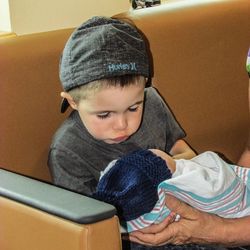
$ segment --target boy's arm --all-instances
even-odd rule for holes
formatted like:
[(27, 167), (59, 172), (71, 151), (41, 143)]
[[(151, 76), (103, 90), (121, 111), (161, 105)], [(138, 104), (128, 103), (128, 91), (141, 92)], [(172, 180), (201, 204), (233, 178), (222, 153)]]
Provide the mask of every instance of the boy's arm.
[(197, 155), (196, 154), (191, 148), (184, 140), (180, 139), (181, 140), (177, 140), (171, 149), (169, 153), (171, 154), (174, 159), (190, 159)]
[[(247, 145), (240, 158), (238, 162), (238, 165), (245, 167), (250, 167), (250, 130), (249, 133)], [(249, 102), (249, 114), (250, 112), (250, 78), (249, 80), (248, 96)], [(249, 71), (250, 69), (250, 58), (249, 60)]]
[(166, 163), (168, 168), (170, 169), (171, 173), (174, 173), (176, 169), (176, 163), (172, 156), (169, 155), (165, 152), (161, 150), (157, 149), (150, 149), (150, 151), (151, 151), (155, 154), (160, 157), (164, 160), (165, 160)]
[(88, 195), (92, 194), (95, 190), (97, 182), (92, 174), (91, 174), (86, 165), (87, 163), (81, 159), (75, 154), (63, 150), (53, 149), (49, 153), (48, 164), (51, 175), (52, 176), (53, 184), (81, 194)]
[(245, 149), (245, 150), (242, 154), (239, 161), (238, 160), (238, 165), (248, 168), (250, 168), (250, 149)]

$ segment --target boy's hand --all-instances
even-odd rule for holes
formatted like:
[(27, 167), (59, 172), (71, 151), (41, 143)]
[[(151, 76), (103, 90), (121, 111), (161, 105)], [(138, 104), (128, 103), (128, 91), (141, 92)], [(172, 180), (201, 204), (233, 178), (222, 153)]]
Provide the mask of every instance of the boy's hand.
[(166, 163), (172, 174), (173, 173), (174, 173), (176, 169), (176, 164), (172, 157), (165, 152), (161, 150), (157, 149), (148, 149), (151, 151), (156, 155), (160, 157), (164, 160), (165, 160)]

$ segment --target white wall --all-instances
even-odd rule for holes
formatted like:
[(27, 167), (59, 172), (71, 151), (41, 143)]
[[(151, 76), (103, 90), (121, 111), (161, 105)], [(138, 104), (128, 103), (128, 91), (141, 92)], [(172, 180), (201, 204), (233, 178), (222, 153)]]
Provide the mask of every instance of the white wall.
[(10, 15), (9, 10), (9, 0), (0, 0), (0, 31), (11, 31)]
[[(103, 15), (110, 16), (114, 14), (128, 10), (130, 5), (128, 0), (0, 0), (1, 1), (9, 1), (10, 15), (11, 31), (19, 35), (60, 29), (79, 26), (84, 21), (94, 15)], [(2, 7), (0, 3), (1, 9)]]

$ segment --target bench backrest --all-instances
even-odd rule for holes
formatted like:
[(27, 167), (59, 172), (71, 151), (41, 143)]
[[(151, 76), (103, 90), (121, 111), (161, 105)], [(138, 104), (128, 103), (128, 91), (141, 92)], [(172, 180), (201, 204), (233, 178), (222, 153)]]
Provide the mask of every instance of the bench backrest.
[(201, 152), (206, 150), (219, 151), (232, 161), (237, 161), (246, 143), (249, 127), (248, 94), (248, 77), (246, 71), (246, 59), (248, 50), (250, 46), (250, 0), (240, 0), (212, 1), (203, 0), (199, 1), (169, 1), (161, 6), (143, 10), (124, 13), (117, 17), (133, 22), (143, 32), (148, 39), (153, 58), (154, 77), (153, 82), (164, 97), (187, 134), (187, 140), (196, 151)]
[[(134, 22), (147, 38), (152, 52), (154, 71), (154, 83), (168, 103), (179, 121), (187, 133), (187, 140), (193, 148), (199, 152), (210, 150), (222, 152), (232, 161), (236, 161), (244, 147), (248, 131), (249, 124), (247, 91), (248, 87), (248, 79), (245, 68), (246, 55), (250, 44), (250, 0), (188, 1), (170, 1), (159, 6), (120, 14), (116, 17)], [(47, 155), (52, 136), (59, 125), (67, 114), (60, 114), (60, 95), (61, 87), (58, 76), (58, 65), (61, 52), (73, 29), (67, 29), (43, 33), (5, 38), (0, 39), (0, 100), (1, 104), (0, 167), (40, 179), (49, 181), (50, 177), (47, 165)]]

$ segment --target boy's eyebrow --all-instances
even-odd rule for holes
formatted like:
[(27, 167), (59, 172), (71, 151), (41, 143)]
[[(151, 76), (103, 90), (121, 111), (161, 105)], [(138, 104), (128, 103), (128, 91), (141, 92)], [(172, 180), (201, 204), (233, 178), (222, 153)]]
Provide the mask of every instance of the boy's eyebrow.
[[(101, 114), (102, 113), (115, 112), (111, 110), (101, 110), (97, 111), (94, 111), (89, 113), (96, 114)], [(143, 100), (138, 101), (132, 105), (127, 108), (128, 109), (136, 105), (139, 105), (144, 102), (144, 98)]]
[(144, 102), (144, 98), (143, 100), (141, 100), (128, 107), (128, 108), (132, 107), (136, 105), (138, 105)]

